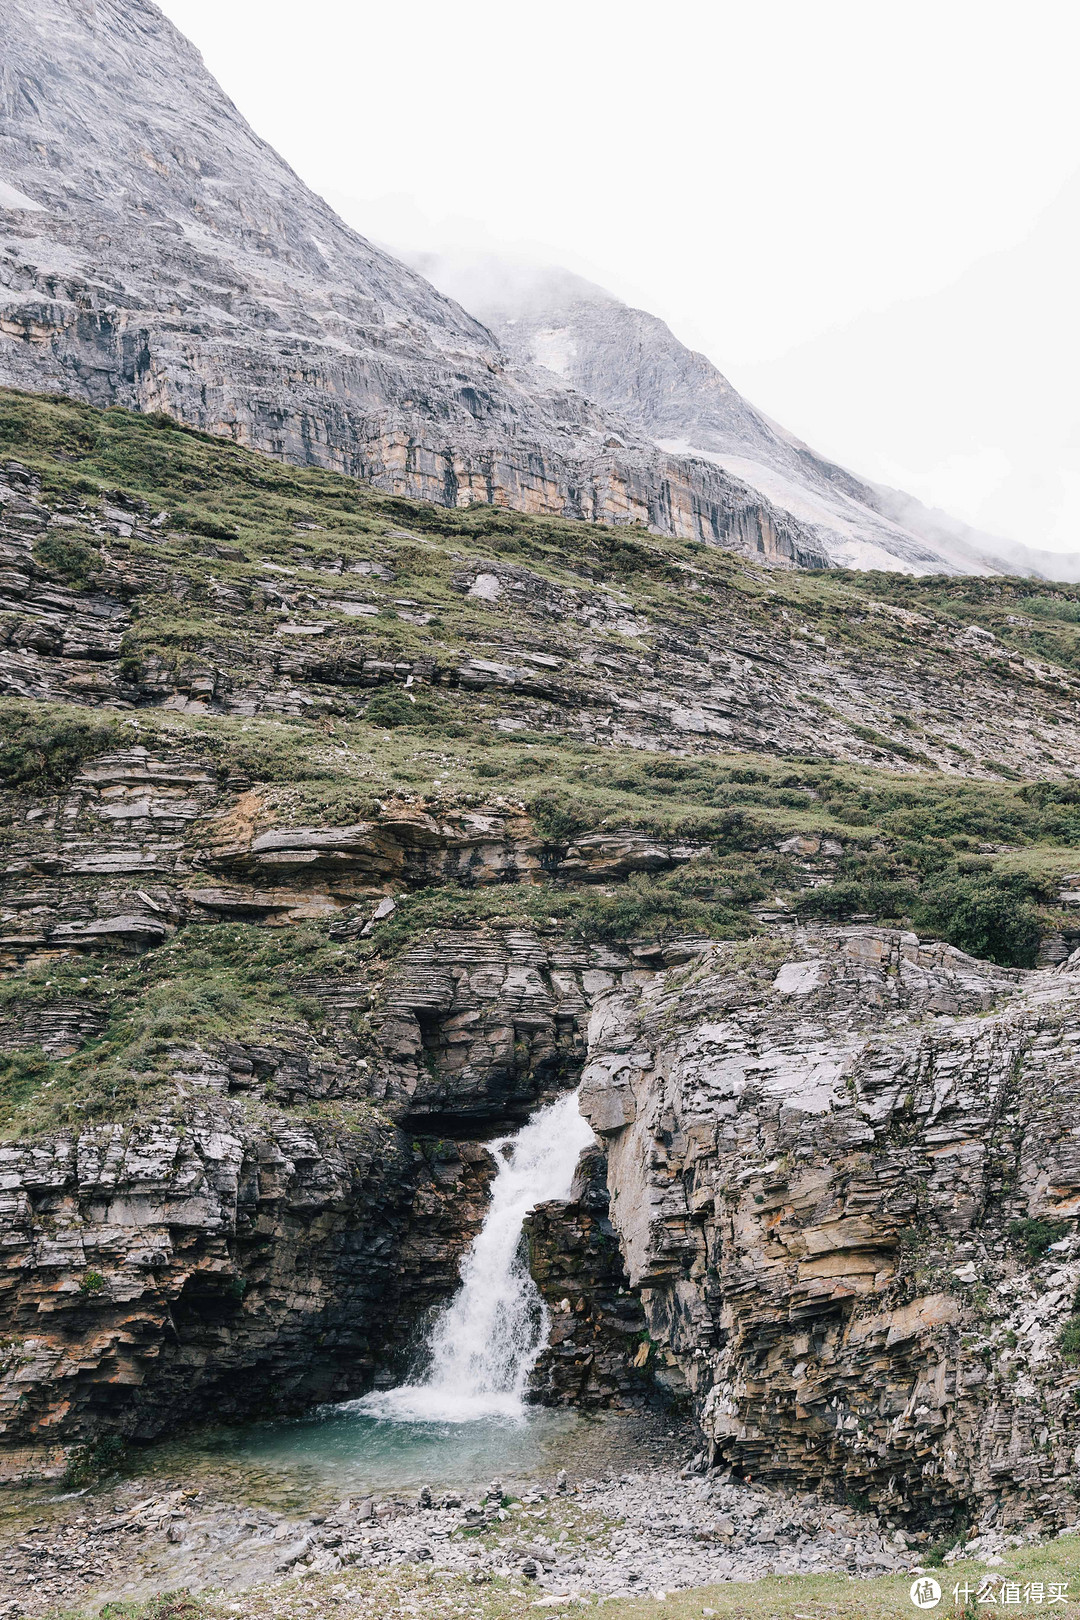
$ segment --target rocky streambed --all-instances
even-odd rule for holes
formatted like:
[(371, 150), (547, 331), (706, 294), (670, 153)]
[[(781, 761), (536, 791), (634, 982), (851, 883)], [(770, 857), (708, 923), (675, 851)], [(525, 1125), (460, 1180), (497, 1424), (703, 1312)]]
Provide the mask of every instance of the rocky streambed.
[[(636, 1430), (621, 1435), (639, 1451), (639, 1467), (568, 1480), (565, 1472), (525, 1481), (498, 1480), (464, 1490), (420, 1489), (326, 1500), (301, 1506), (272, 1500), (257, 1469), (246, 1494), (227, 1476), (124, 1481), (102, 1489), (61, 1497), (9, 1516), (0, 1551), (0, 1612), (14, 1619), (182, 1589), (219, 1593), (343, 1570), (375, 1571), (399, 1564), (423, 1565), (431, 1575), (465, 1576), (479, 1586), (502, 1577), (541, 1599), (572, 1594), (602, 1596), (668, 1591), (781, 1574), (841, 1572), (869, 1577), (918, 1569), (931, 1533), (903, 1530), (893, 1520), (807, 1494), (771, 1490), (718, 1471), (702, 1476), (677, 1462), (686, 1437), (635, 1418)], [(979, 1545), (983, 1560), (1025, 1539), (989, 1529)]]

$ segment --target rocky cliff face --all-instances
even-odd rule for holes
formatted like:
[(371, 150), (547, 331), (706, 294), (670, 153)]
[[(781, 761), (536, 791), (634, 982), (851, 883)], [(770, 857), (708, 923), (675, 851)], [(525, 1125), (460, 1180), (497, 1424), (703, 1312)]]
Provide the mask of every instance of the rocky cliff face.
[[(291, 1410), (358, 1393), (406, 1368), (415, 1331), (455, 1286), (460, 1256), (482, 1217), (493, 1163), (483, 1143), (577, 1081), (605, 1151), (587, 1155), (570, 1198), (533, 1212), (529, 1251), (555, 1326), (533, 1390), (538, 1399), (603, 1407), (675, 1399), (701, 1420), (707, 1461), (935, 1516), (973, 1498), (1006, 1516), (1061, 1522), (1076, 1462), (1077, 1173), (1073, 1051), (1080, 846), (1077, 639), (1071, 598), (1005, 582), (852, 581), (764, 570), (718, 550), (597, 527), (411, 504), (122, 412), (0, 395), (0, 506), (0, 853), (0, 1472), (58, 1475), (75, 1447), (164, 1433), (175, 1421)], [(934, 938), (937, 927), (1008, 963), (1059, 962), (1062, 972), (977, 961)], [(921, 941), (903, 919), (934, 903)]]
[(551, 1313), (552, 1323), (547, 1348), (542, 1352), (531, 1379), (532, 1395), (545, 1403), (590, 1408), (643, 1406), (658, 1403), (644, 1314), (638, 1293), (631, 1288), (617, 1232), (610, 1221), (606, 1158), (598, 1149), (583, 1152), (569, 1201), (540, 1204), (526, 1219), (530, 1268)]
[[(338, 976), (304, 981), (324, 1020), (317, 1029), (283, 1022), (257, 1042), (227, 1037), (199, 1044), (163, 1029), (157, 1059), (162, 1079), (136, 1119), (60, 1131), (0, 1147), (4, 1268), (0, 1285), (2, 1478), (61, 1473), (72, 1448), (111, 1433), (144, 1440), (184, 1421), (294, 1410), (363, 1392), (377, 1371), (404, 1370), (424, 1315), (453, 1289), (464, 1249), (478, 1229), (494, 1164), (478, 1137), (521, 1120), (581, 1068), (579, 1022), (596, 990), (647, 977), (624, 955), (601, 948), (572, 948), (508, 931), (443, 936), (404, 954), (391, 973), (343, 984)], [(5, 1051), (71, 1051), (96, 1033), (82, 1006), (63, 1002), (27, 1012), (0, 1032)], [(371, 1009), (358, 1036), (356, 1010)]]
[(519, 363), (545, 368), (638, 429), (669, 454), (702, 457), (760, 492), (769, 502), (809, 528), (833, 564), (859, 569), (878, 568), (908, 572), (1032, 573), (1053, 560), (1009, 561), (996, 539), (922, 507), (913, 497), (874, 486), (812, 450), (751, 406), (705, 356), (689, 349), (654, 315), (629, 307), (599, 287), (563, 270), (494, 259), (424, 253), (410, 255), (410, 262), (485, 323)]
[(664, 454), (644, 435), (551, 377), (513, 363), (490, 333), (413, 271), (356, 235), (252, 132), (206, 71), (199, 56), (151, 3), (6, 0), (0, 112), (0, 382), (161, 412), (294, 462), (332, 467), (400, 493), (455, 505), (492, 502), (524, 510), (646, 526), (752, 550), (784, 563), (821, 563), (821, 553), (808, 529), (708, 462)]
[(654, 1340), (670, 1358), (665, 1377), (697, 1405), (713, 1458), (755, 1477), (808, 1488), (831, 1480), (890, 1509), (931, 1511), (997, 1503), (1003, 1522), (1073, 1522), (1080, 1447), (1080, 1370), (1060, 1346), (1080, 1284), (1076, 963), (1048, 974), (1006, 973), (910, 935), (863, 928), (716, 949), (630, 995), (613, 993), (594, 1007), (581, 1105), (607, 1146), (612, 1216)]

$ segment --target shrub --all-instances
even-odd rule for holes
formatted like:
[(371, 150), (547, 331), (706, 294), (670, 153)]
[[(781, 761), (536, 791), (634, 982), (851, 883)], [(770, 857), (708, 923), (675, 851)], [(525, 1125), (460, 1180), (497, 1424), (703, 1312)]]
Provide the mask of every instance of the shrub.
[[(751, 931), (748, 918), (720, 899), (702, 900), (685, 891), (684, 885), (688, 876), (685, 870), (655, 876), (636, 873), (609, 895), (593, 892), (574, 898), (576, 902), (570, 921), (581, 937), (616, 942), (637, 938), (653, 940), (683, 934), (722, 938), (743, 938)], [(716, 890), (725, 891), (727, 886), (718, 880)]]
[(63, 1481), (68, 1488), (78, 1489), (95, 1483), (104, 1476), (116, 1472), (123, 1460), (126, 1452), (126, 1442), (121, 1436), (113, 1434), (79, 1447), (72, 1453)]
[(118, 723), (113, 719), (52, 712), (46, 705), (7, 704), (0, 711), (0, 780), (6, 788), (58, 789), (67, 786), (85, 760), (118, 744), (123, 736)]
[(223, 541), (235, 541), (239, 538), (238, 531), (232, 526), (205, 513), (181, 507), (174, 510), (171, 520), (175, 527), (190, 533)]
[(798, 898), (797, 908), (801, 916), (836, 919), (864, 913), (891, 918), (909, 915), (917, 900), (917, 894), (910, 884), (899, 882), (847, 879), (813, 889)]
[(382, 729), (391, 729), (412, 724), (414, 720), (414, 705), (404, 693), (396, 689), (390, 688), (376, 691), (365, 708), (365, 719), (371, 724)]
[(1075, 1365), (1080, 1364), (1080, 1315), (1073, 1315), (1065, 1323), (1059, 1335), (1058, 1342), (1063, 1358), (1068, 1364)]
[(41, 1048), (33, 1048), (0, 1055), (0, 1127), (6, 1125), (12, 1116), (33, 1097), (52, 1072), (52, 1063)]
[(968, 876), (954, 875), (939, 880), (924, 891), (913, 916), (919, 932), (937, 932), (950, 943), (973, 956), (1010, 966), (1033, 967), (1042, 930), (1038, 912), (1017, 890), (1017, 886), (987, 873)]
[(469, 735), (470, 727), (462, 724), (449, 705), (424, 691), (411, 695), (397, 688), (389, 687), (376, 691), (367, 703), (364, 716), (368, 723), (385, 730), (407, 728), (429, 735), (456, 737)]
[(1017, 610), (1028, 615), (1066, 623), (1080, 623), (1080, 602), (1053, 596), (1022, 597), (1016, 604)]
[(80, 1283), (80, 1292), (89, 1295), (100, 1293), (106, 1287), (106, 1278), (99, 1272), (91, 1268), (84, 1275)]
[(954, 1533), (945, 1536), (925, 1549), (919, 1556), (924, 1567), (937, 1568), (943, 1566), (946, 1555), (954, 1549), (962, 1545), (962, 1539)]
[(101, 567), (100, 552), (76, 537), (56, 532), (48, 532), (34, 543), (33, 557), (36, 564), (46, 575), (58, 579), (75, 589), (83, 589), (89, 582), (92, 572)]
[(580, 802), (568, 800), (565, 794), (551, 790), (547, 790), (538, 794), (528, 803), (527, 807), (538, 832), (541, 836), (558, 843), (569, 842), (589, 829), (593, 819), (583, 811)]
[(1068, 1223), (1029, 1218), (1012, 1222), (1008, 1229), (1009, 1236), (1024, 1250), (1029, 1260), (1034, 1262), (1042, 1258), (1049, 1246), (1063, 1238), (1068, 1230)]

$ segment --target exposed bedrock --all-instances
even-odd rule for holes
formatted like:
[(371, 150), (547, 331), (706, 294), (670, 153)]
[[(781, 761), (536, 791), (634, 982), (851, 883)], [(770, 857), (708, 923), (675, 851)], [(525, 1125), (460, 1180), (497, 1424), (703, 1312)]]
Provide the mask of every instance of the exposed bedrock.
[[(716, 600), (693, 621), (658, 600), (581, 576), (561, 580), (501, 558), (454, 563), (448, 589), (485, 620), (484, 639), (442, 631), (390, 655), (378, 629), (380, 608), (408, 617), (415, 610), (387, 599), (401, 555), (384, 544), (380, 560), (322, 557), (305, 582), (265, 567), (207, 580), (199, 570), (233, 549), (170, 529), (171, 516), (122, 491), (74, 500), (50, 494), (38, 472), (0, 460), (0, 695), (130, 711), (149, 708), (238, 717), (359, 715), (379, 689), (409, 689), (486, 720), (498, 737), (526, 729), (606, 746), (712, 755), (748, 751), (911, 766), (911, 746), (894, 738), (897, 713), (909, 714), (919, 725), (918, 753), (946, 770), (977, 774), (1000, 758), (1034, 776), (1074, 772), (1080, 755), (1080, 680), (1066, 662), (1046, 662), (1030, 642), (1022, 654), (983, 629), (867, 597), (844, 611), (873, 632), (872, 645), (831, 644), (783, 608), (766, 618), (747, 617), (745, 602)], [(99, 547), (100, 565), (81, 591), (64, 584), (40, 563), (40, 544), (71, 527)], [(200, 635), (173, 652), (130, 644), (131, 632), (166, 599), (184, 601), (199, 614)], [(603, 878), (586, 839), (560, 876)], [(433, 594), (412, 622), (421, 630), (446, 604)], [(247, 866), (269, 870), (272, 847), (252, 849)], [(200, 565), (187, 566), (194, 543)]]
[(62, 1472), (69, 1445), (114, 1432), (146, 1439), (182, 1421), (247, 1416), (261, 1408), (288, 1410), (356, 1388), (381, 1345), (383, 1313), (406, 1287), (397, 1254), (409, 1227), (410, 1195), (428, 1203), (439, 1182), (426, 1164), (422, 1176), (401, 1134), (384, 1125), (333, 1134), (269, 1115), (262, 1130), (252, 1129), (239, 1108), (219, 1105), (141, 1124), (105, 1126), (45, 1143), (2, 1148), (4, 1255), (2, 1314), (5, 1349), (2, 1400), (5, 1475)]
[(285, 460), (332, 468), (390, 491), (453, 506), (488, 503), (695, 537), (788, 565), (828, 566), (816, 525), (804, 523), (705, 459), (664, 453), (644, 434), (549, 374), (513, 362), (488, 330), (410, 269), (350, 230), (243, 121), (189, 44), (148, 0), (104, 0), (90, 12), (72, 0), (9, 0), (5, 14), (5, 62), (0, 87), (0, 148), (7, 185), (0, 201), (0, 380), (9, 385), (169, 415)]
[(658, 1392), (653, 1379), (644, 1313), (637, 1293), (631, 1290), (617, 1235), (610, 1221), (605, 1157), (598, 1148), (583, 1152), (569, 1199), (540, 1204), (525, 1220), (531, 1270), (551, 1314), (550, 1342), (539, 1358), (530, 1383), (533, 1398), (545, 1404), (590, 1407), (638, 1407), (655, 1402)]
[(851, 928), (707, 949), (694, 964), (601, 999), (592, 1010), (582, 1107), (607, 1144), (612, 1212), (632, 1284), (640, 1291), (663, 1382), (693, 1399), (714, 1461), (762, 1480), (846, 1490), (897, 1510), (948, 1511), (965, 1502), (999, 1506), (1004, 1521), (1074, 1522), (1080, 1449), (1080, 1367), (1058, 1341), (1073, 1316), (1080, 1277), (1080, 980), (1074, 963), (1045, 973), (1002, 970), (897, 931)]
[[(539, 837), (525, 812), (504, 802), (435, 812), (416, 802), (389, 801), (368, 821), (339, 827), (283, 825), (265, 797), (222, 781), (212, 758), (176, 748), (136, 746), (98, 755), (83, 765), (68, 786), (9, 829), (0, 880), (0, 961), (9, 966), (41, 950), (139, 951), (162, 943), (181, 925), (241, 921), (277, 925), (329, 919), (351, 933), (363, 931), (378, 908), (406, 890), (453, 882), (469, 888), (535, 882), (545, 871), (577, 882), (600, 883), (678, 866), (711, 853), (709, 845), (630, 832), (601, 833), (562, 845)], [(449, 964), (427, 957), (415, 1009), (420, 1016), (450, 995)], [(538, 993), (530, 976), (531, 947), (520, 944), (519, 1005), (507, 1002), (521, 1029), (528, 1023), (527, 1003)], [(563, 966), (595, 967), (604, 955), (568, 944), (551, 959), (557, 977)], [(581, 1001), (558, 976), (544, 1005), (549, 1016), (563, 995), (572, 1003), (558, 1015), (570, 1017)], [(479, 960), (470, 967), (481, 1000), (493, 1005), (497, 986), (485, 987)], [(43, 1045), (61, 1041), (61, 1019), (55, 1031), (43, 1032)], [(82, 1027), (73, 1007), (71, 1033)]]
[[(0, 1472), (7, 1479), (62, 1472), (71, 1447), (114, 1433), (145, 1440), (183, 1423), (296, 1410), (361, 1393), (378, 1376), (404, 1371), (415, 1335), (430, 1311), (455, 1288), (463, 1251), (480, 1226), (494, 1163), (481, 1138), (519, 1123), (536, 1104), (575, 1082), (585, 1051), (579, 1027), (594, 996), (650, 977), (629, 956), (598, 946), (558, 947), (519, 929), (437, 935), (362, 983), (308, 978), (304, 990), (324, 1006), (326, 1022), (318, 1031), (285, 1022), (261, 1044), (229, 1040), (174, 1044), (170, 1088), (149, 1116), (0, 1145)], [(5, 1049), (77, 1041), (86, 1009), (41, 1006), (3, 1029)]]

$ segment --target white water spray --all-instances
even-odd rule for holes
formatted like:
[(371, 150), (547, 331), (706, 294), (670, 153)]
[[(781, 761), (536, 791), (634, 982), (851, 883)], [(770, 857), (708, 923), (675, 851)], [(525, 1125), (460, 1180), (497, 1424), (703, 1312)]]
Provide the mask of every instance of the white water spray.
[(349, 1406), (365, 1415), (407, 1422), (464, 1422), (481, 1418), (521, 1416), (526, 1382), (548, 1337), (550, 1319), (521, 1250), (524, 1217), (540, 1202), (568, 1197), (579, 1153), (593, 1139), (590, 1127), (581, 1116), (575, 1093), (539, 1110), (516, 1135), (494, 1140), (489, 1147), (499, 1163), (486, 1218), (463, 1263), (461, 1288), (433, 1327), (429, 1345), (430, 1367), (424, 1382), (370, 1394)]

